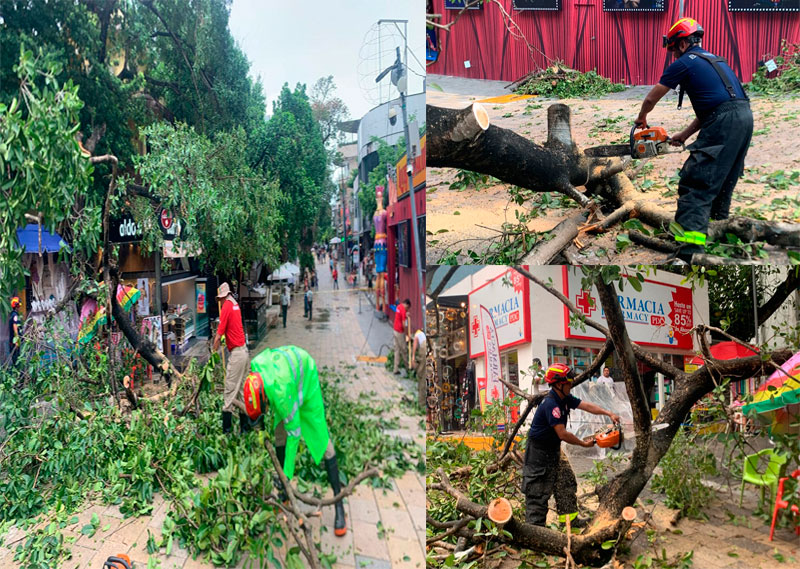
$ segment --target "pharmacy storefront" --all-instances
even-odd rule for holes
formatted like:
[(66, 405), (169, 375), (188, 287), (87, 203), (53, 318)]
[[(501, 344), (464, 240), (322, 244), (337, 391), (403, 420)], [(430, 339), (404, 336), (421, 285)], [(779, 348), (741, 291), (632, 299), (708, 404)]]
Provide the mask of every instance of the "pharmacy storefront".
[[(534, 370), (555, 363), (564, 363), (574, 368), (578, 373), (588, 368), (606, 339), (598, 331), (582, 325), (557, 298), (508, 267), (489, 266), (473, 276), (469, 304), (470, 357), (475, 360), (477, 385), (482, 404), (504, 397), (503, 386), (492, 379), (491, 367), (487, 374), (485, 324), (490, 317), (495, 327), (503, 379), (528, 391), (539, 392), (540, 384), (534, 381)], [(683, 276), (661, 271), (651, 272), (645, 278), (639, 292), (628, 283), (617, 291), (630, 338), (659, 358), (689, 372), (696, 347), (690, 331), (698, 323), (709, 323), (708, 292), (704, 287), (682, 284)], [(529, 268), (532, 273), (564, 294), (588, 318), (606, 324), (596, 288), (583, 291), (581, 270), (566, 265)], [(640, 372), (654, 387), (650, 396), (652, 409), (660, 409), (672, 389), (670, 383), (646, 365), (640, 363)], [(621, 372), (613, 353), (604, 364), (610, 368), (612, 378), (621, 381)]]

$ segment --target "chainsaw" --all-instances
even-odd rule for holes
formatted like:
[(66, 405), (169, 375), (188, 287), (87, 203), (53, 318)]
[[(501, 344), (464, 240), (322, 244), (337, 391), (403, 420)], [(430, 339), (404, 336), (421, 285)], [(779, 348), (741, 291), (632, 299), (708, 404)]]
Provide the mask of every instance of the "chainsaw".
[(591, 147), (584, 150), (585, 155), (592, 157), (603, 157), (630, 156), (637, 159), (646, 158), (683, 151), (686, 147), (682, 142), (680, 149), (670, 146), (671, 139), (664, 128), (659, 126), (646, 128), (636, 132), (637, 125), (635, 123), (630, 132), (629, 144), (607, 145)]

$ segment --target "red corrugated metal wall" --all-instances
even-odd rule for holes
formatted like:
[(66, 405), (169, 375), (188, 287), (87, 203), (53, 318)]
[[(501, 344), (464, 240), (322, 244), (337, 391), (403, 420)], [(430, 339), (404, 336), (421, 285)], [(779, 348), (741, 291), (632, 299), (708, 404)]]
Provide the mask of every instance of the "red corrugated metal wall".
[[(661, 36), (678, 17), (679, 0), (667, 0), (666, 12), (603, 12), (601, 0), (562, 0), (562, 9), (557, 12), (512, 10), (512, 0), (500, 0), (535, 50), (539, 50), (552, 59), (559, 59), (582, 72), (596, 69), (598, 73), (616, 82), (643, 85), (655, 84), (672, 58), (661, 46)], [(531, 55), (523, 40), (514, 38), (506, 28), (501, 11), (490, 1), (481, 10), (465, 12), (449, 33), (441, 30), (438, 34), (441, 51), (438, 61), (427, 68), (429, 73), (472, 78), (513, 81), (548, 63), (539, 52)], [(727, 59), (732, 68), (743, 81), (749, 81), (759, 61), (767, 54), (777, 55), (783, 38), (792, 43), (800, 43), (800, 12), (730, 13), (725, 0), (685, 0), (684, 15), (697, 19), (706, 30), (703, 47)], [(444, 0), (433, 0), (434, 13), (443, 14), (442, 23), (450, 22), (458, 11), (444, 9)], [(464, 60), (470, 60), (471, 68), (464, 68)]]

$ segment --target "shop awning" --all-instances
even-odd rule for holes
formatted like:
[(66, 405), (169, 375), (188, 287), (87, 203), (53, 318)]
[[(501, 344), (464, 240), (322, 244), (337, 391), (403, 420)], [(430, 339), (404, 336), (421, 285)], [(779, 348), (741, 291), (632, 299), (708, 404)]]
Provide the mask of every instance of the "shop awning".
[[(722, 360), (728, 360), (742, 358), (757, 355), (757, 351), (746, 347), (736, 342), (730, 341), (726, 341), (715, 344), (710, 347), (710, 353), (715, 359)], [(696, 355), (689, 363), (700, 366), (704, 365), (704, 360), (702, 356)]]
[[(20, 246), (27, 253), (32, 254), (39, 253), (39, 226), (36, 224), (29, 224), (24, 228), (17, 229), (17, 236)], [(67, 243), (57, 234), (50, 233), (46, 228), (41, 228), (41, 253), (57, 253), (63, 248), (70, 252), (71, 250)]]

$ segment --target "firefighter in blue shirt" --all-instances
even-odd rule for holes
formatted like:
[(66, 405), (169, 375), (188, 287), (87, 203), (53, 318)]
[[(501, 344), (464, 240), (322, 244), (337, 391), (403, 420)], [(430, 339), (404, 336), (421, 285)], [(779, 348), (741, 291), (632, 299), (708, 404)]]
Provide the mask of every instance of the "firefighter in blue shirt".
[(576, 495), (577, 487), (575, 476), (566, 458), (561, 454), (561, 441), (588, 448), (595, 444), (594, 439), (583, 441), (565, 429), (570, 410), (579, 409), (597, 415), (607, 415), (615, 423), (621, 421), (617, 415), (594, 404), (582, 401), (570, 394), (575, 373), (565, 364), (553, 364), (547, 369), (545, 380), (552, 388), (536, 410), (528, 436), (523, 469), (523, 489), (526, 504), (525, 513), (527, 523), (545, 527), (549, 498), (555, 493), (556, 507), (560, 522), (564, 523), (569, 516), (572, 527), (584, 527), (588, 520), (578, 517), (578, 508)]
[(723, 58), (714, 55), (700, 47), (704, 29), (692, 18), (682, 18), (675, 23), (663, 38), (663, 46), (676, 55), (677, 60), (670, 65), (646, 97), (635, 122), (640, 127), (646, 127), (648, 114), (665, 94), (680, 85), (678, 109), (681, 107), (684, 92), (689, 95), (696, 117), (684, 130), (672, 137), (672, 144), (678, 146), (699, 130), (697, 140), (687, 148), (692, 152), (680, 171), (679, 195), (675, 220), (683, 229), (683, 234), (674, 238), (682, 245), (677, 257), (690, 263), (692, 254), (704, 252), (709, 219), (720, 220), (728, 218), (732, 194), (739, 178), (743, 174), (745, 158), (753, 132), (753, 118), (748, 98), (740, 82)]

